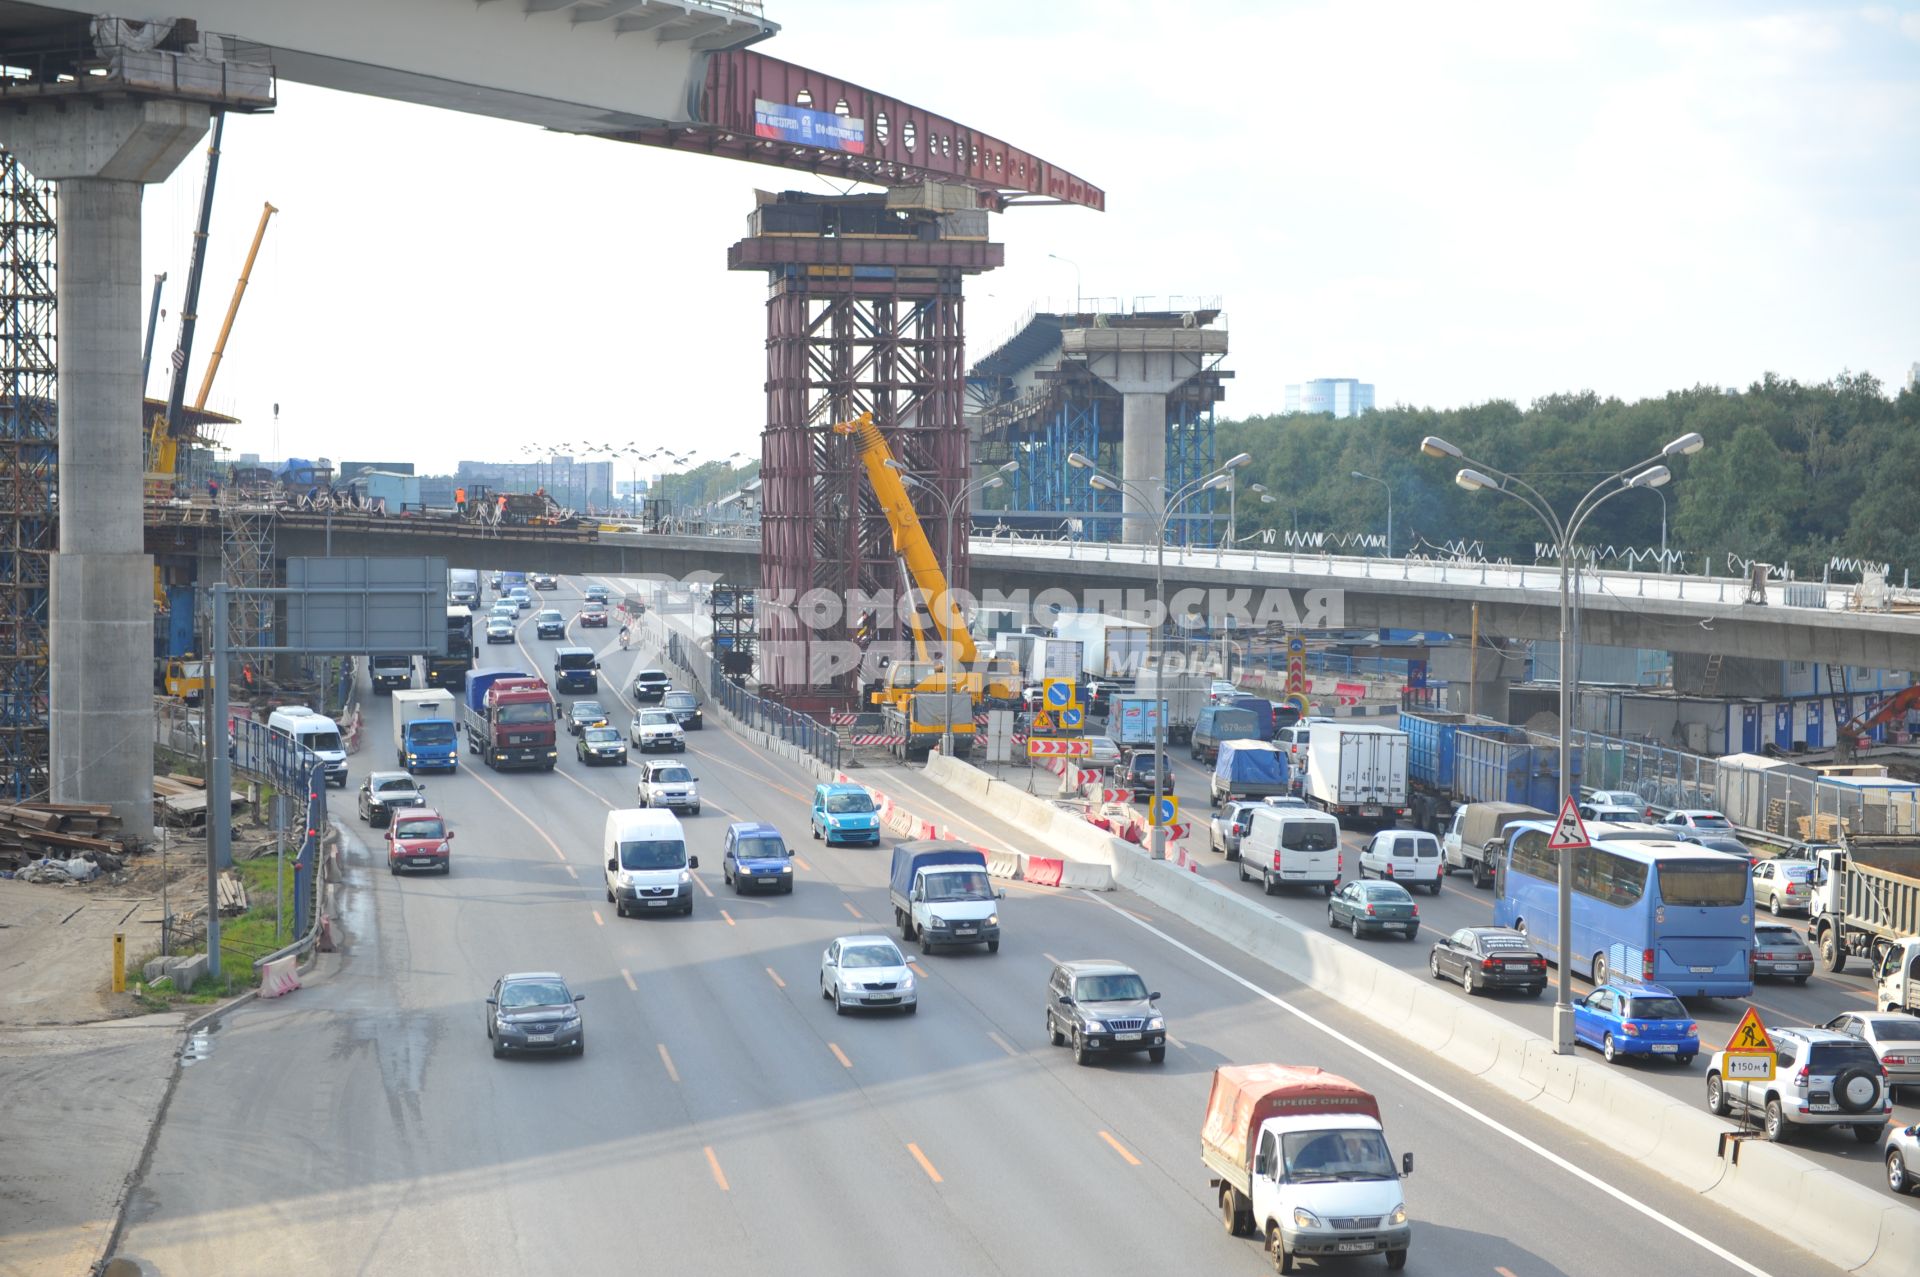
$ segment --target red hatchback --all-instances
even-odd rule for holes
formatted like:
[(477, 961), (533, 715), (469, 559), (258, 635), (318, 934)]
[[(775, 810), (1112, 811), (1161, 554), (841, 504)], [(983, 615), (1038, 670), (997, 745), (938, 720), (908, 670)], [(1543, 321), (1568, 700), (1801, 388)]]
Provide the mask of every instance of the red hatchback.
[(581, 611), (579, 619), (582, 627), (590, 627), (607, 628), (609, 620), (608, 612), (605, 606), (590, 603)]
[(425, 807), (411, 807), (394, 812), (386, 832), (387, 859), (390, 872), (397, 875), (402, 869), (435, 871), (451, 874), (450, 847), (453, 835), (438, 811)]

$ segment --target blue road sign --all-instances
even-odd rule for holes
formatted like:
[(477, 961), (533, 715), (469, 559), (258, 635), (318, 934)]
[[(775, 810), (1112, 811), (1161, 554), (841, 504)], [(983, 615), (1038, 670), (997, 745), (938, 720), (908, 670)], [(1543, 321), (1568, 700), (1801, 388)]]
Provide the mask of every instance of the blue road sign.
[(1048, 707), (1056, 709), (1072, 705), (1074, 701), (1074, 687), (1071, 681), (1066, 679), (1046, 679), (1044, 687), (1044, 697)]
[(1060, 710), (1058, 716), (1059, 726), (1064, 729), (1077, 729), (1083, 727), (1083, 711), (1076, 707), (1067, 707)]

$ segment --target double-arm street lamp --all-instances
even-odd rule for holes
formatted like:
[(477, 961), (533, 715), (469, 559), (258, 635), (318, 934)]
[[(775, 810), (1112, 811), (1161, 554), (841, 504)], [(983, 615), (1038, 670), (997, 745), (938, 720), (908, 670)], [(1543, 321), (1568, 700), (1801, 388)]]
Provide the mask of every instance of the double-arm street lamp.
[[(1691, 432), (1672, 441), (1654, 455), (1603, 478), (1579, 500), (1565, 520), (1556, 514), (1538, 490), (1523, 480), (1466, 456), (1459, 448), (1435, 436), (1425, 437), (1419, 448), (1424, 455), (1464, 463), (1455, 476), (1455, 484), (1468, 491), (1491, 490), (1521, 501), (1539, 518), (1553, 540), (1560, 566), (1559, 595), (1559, 766), (1563, 799), (1577, 796), (1571, 768), (1572, 718), (1575, 710), (1570, 641), (1572, 610), (1570, 575), (1577, 538), (1587, 519), (1606, 501), (1637, 489), (1657, 489), (1671, 481), (1671, 471), (1663, 462), (1671, 458), (1696, 454), (1703, 446), (1702, 436)], [(1556, 1054), (1573, 1054), (1574, 1047), (1571, 981), (1572, 953), (1571, 924), (1574, 853), (1561, 852), (1558, 867), (1558, 971), (1553, 1023)]]
[[(1164, 662), (1152, 661), (1160, 646), (1160, 636), (1167, 621), (1164, 588), (1164, 548), (1170, 522), (1183, 503), (1205, 492), (1234, 486), (1234, 472), (1252, 460), (1249, 453), (1241, 453), (1225, 462), (1218, 470), (1191, 481), (1169, 494), (1146, 485), (1159, 483), (1155, 478), (1133, 483), (1098, 470), (1092, 459), (1075, 451), (1068, 456), (1070, 466), (1093, 471), (1089, 483), (1095, 490), (1129, 494), (1142, 506), (1144, 515), (1154, 521), (1156, 562), (1155, 583), (1157, 616), (1150, 634), (1149, 660), (1159, 679), (1165, 679)], [(1150, 812), (1149, 854), (1152, 859), (1165, 860), (1166, 825), (1158, 821), (1164, 781), (1168, 773), (1165, 730), (1166, 704), (1164, 684), (1156, 695), (1154, 779)], [(1166, 496), (1165, 504), (1156, 511), (1158, 497)]]
[(949, 496), (909, 472), (894, 459), (888, 458), (884, 464), (898, 472), (904, 484), (929, 495), (940, 505), (945, 528), (943, 564), (946, 586), (946, 598), (937, 601), (931, 598), (927, 600), (929, 616), (946, 616), (944, 717), (943, 751), (950, 759), (953, 755), (953, 691), (957, 676), (957, 645), (952, 636), (965, 622), (955, 596), (953, 577), (954, 517), (972, 495), (1004, 485), (1002, 476), (1019, 469), (1019, 461), (1008, 461), (991, 474), (969, 481)]

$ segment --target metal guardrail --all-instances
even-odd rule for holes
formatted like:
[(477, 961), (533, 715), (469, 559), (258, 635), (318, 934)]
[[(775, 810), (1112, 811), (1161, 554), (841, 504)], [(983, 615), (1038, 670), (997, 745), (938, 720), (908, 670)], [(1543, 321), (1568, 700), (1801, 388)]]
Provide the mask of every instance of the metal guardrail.
[(803, 713), (754, 694), (725, 677), (718, 662), (677, 631), (663, 626), (666, 660), (684, 672), (694, 682), (700, 696), (720, 706), (745, 726), (764, 732), (803, 751), (833, 770), (842, 769), (842, 746), (836, 729)]
[(310, 751), (283, 734), (270, 731), (264, 722), (236, 717), (231, 727), (231, 767), (251, 774), (289, 792), (307, 794), (295, 866), (294, 895), (291, 923), (297, 938), (284, 947), (252, 961), (256, 970), (281, 957), (306, 954), (318, 939), (322, 917), (320, 905), (321, 844), (327, 830), (326, 781), (324, 764)]

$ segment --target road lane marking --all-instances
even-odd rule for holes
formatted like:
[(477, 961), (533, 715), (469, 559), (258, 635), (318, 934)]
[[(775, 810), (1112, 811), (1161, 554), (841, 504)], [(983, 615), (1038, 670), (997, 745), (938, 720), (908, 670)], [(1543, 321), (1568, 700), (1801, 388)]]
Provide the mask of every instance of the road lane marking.
[(1496, 1266), (1494, 1270), (1496, 1277), (1517, 1277), (1510, 1269), (1503, 1266)]
[(697, 874), (692, 875), (692, 880), (706, 895), (710, 899), (715, 898), (715, 894), (704, 882)]
[(592, 911), (593, 918), (597, 926), (604, 926), (604, 920), (598, 909)]
[(843, 905), (855, 919), (863, 919), (863, 916), (856, 906), (848, 901), (842, 901)]
[(611, 810), (614, 806), (613, 802), (601, 795), (578, 779), (556, 766), (554, 773), (602, 803)]
[(714, 1150), (711, 1146), (704, 1146), (704, 1152), (714, 1180), (721, 1192), (730, 1191), (728, 1181), (721, 1167)]
[(1187, 1049), (1184, 1043), (1170, 1034), (1166, 1034), (1166, 1038), (1167, 1042), (1177, 1048), (1183, 1050)]
[(714, 754), (703, 751), (694, 751), (689, 744), (689, 751), (699, 757), (737, 772), (758, 784), (766, 786), (801, 802), (810, 802), (810, 796), (782, 785), (773, 777), (762, 774), (737, 765)]
[(830, 1051), (844, 1068), (851, 1069), (852, 1065), (851, 1061), (839, 1047), (835, 1043), (829, 1042), (828, 1045)]
[(1219, 963), (1153, 925), (1133, 919), (1128, 911), (1088, 893), (1088, 898), (1121, 916), (1257, 997), (1361, 1055), (1444, 1104), (1673, 1233), (1752, 1277), (1773, 1277), (1769, 1272), (1752, 1264), (1708, 1238), (1646, 1204), (1479, 1109), (1299, 1007)]
[(579, 876), (571, 865), (563, 863), (563, 867), (573, 879), (578, 880)]
[(1003, 1037), (995, 1031), (989, 1031), (987, 1036), (1008, 1055), (1017, 1058), (1019, 1052)]
[(566, 861), (565, 853), (540, 825), (513, 803), (499, 790), (480, 775), (477, 769), (469, 769), (467, 774), (494, 796), (505, 806), (521, 819), (543, 841), (548, 845), (562, 862)]
[(630, 990), (637, 992), (637, 984), (632, 974), (628, 969), (622, 968), (620, 972)]
[(722, 917), (730, 927), (737, 925), (734, 919), (727, 910), (723, 909), (719, 911)]
[(1140, 1160), (1106, 1130), (1098, 1131), (1100, 1138), (1116, 1151), (1129, 1165), (1138, 1166), (1142, 1164)]
[(798, 867), (803, 871), (807, 872), (811, 872), (811, 867), (804, 858), (796, 855), (793, 858)]
[(934, 1183), (938, 1184), (944, 1182), (942, 1177), (916, 1143), (909, 1142), (905, 1146), (927, 1175)]
[(908, 965), (920, 978), (927, 978), (927, 972), (916, 963), (910, 961)]
[(677, 1084), (682, 1080), (664, 1043), (659, 1043), (656, 1047), (670, 1080)]
[[(1058, 966), (1060, 961), (1050, 953), (1043, 951), (1042, 956), (1051, 964)], [(1123, 909), (1122, 912), (1128, 912)]]
[(783, 989), (786, 987), (786, 983), (773, 968), (767, 967), (765, 970), (777, 987)]

